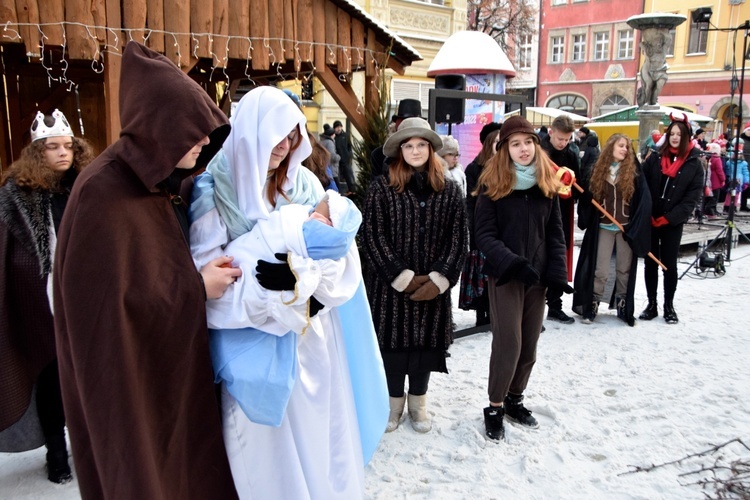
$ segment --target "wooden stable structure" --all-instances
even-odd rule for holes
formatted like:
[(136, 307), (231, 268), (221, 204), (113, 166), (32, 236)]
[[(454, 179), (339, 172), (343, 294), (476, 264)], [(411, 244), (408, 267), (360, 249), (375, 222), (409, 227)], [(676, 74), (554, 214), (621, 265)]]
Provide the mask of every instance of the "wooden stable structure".
[[(28, 131), (37, 110), (49, 113), (57, 107), (64, 112), (77, 133), (81, 128), (99, 152), (119, 136), (119, 78), (122, 51), (127, 40), (136, 40), (165, 55), (205, 88), (228, 113), (234, 93), (243, 82), (260, 85), (288, 79), (317, 77), (359, 131), (366, 131), (365, 109), (378, 109), (380, 80), (384, 66), (402, 75), (405, 67), (422, 58), (417, 52), (349, 0), (0, 0), (0, 21), (3, 25), (0, 41), (0, 59), (4, 79), (0, 133), (0, 159), (2, 167), (9, 165), (29, 139)], [(351, 86), (353, 72), (365, 72), (365, 92), (362, 101)]]

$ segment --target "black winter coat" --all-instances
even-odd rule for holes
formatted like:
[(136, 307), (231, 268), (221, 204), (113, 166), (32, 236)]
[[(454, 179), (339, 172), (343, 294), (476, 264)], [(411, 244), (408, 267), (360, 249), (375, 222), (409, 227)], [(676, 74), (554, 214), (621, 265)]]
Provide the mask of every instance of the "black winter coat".
[(474, 215), (477, 200), (477, 196), (472, 195), (478, 184), (478, 180), (484, 167), (478, 163), (477, 158), (476, 158), (466, 167), (465, 171), (467, 188), (466, 200), (468, 220), (469, 238), (469, 249), (474, 250), (477, 248), (475, 238)]
[(454, 286), (459, 278), (467, 251), (467, 234), (465, 206), (462, 190), (456, 183), (446, 182), (443, 191), (434, 192), (426, 181), (424, 174), (415, 174), (402, 193), (389, 186), (387, 176), (380, 176), (372, 181), (368, 190), (363, 212), (362, 243), (368, 268), (365, 283), (381, 351), (406, 351), (437, 350), (442, 353), (452, 342), (452, 311), (450, 289), (429, 301), (411, 301), (407, 294), (398, 291), (390, 284), (406, 269), (412, 270), (417, 275), (426, 275), (433, 271), (440, 273)]
[(685, 223), (690, 217), (701, 197), (704, 185), (704, 170), (699, 160), (700, 150), (693, 149), (673, 179), (661, 173), (661, 154), (655, 153), (650, 155), (643, 164), (643, 171), (648, 184), (652, 200), (652, 214), (654, 218), (665, 216), (671, 226)]
[(558, 198), (548, 198), (535, 186), (527, 190), (513, 191), (508, 195), (495, 201), (483, 194), (478, 197), (475, 215), (477, 248), (486, 256), (483, 272), (496, 278), (499, 284), (505, 284), (512, 280), (526, 262), (531, 265), (540, 273), (542, 285), (567, 285), (566, 250)]

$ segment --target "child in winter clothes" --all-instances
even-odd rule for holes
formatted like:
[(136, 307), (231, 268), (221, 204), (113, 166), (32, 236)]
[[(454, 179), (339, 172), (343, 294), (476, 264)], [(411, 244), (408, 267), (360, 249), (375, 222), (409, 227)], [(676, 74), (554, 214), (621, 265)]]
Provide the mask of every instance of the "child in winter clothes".
[(736, 157), (734, 152), (728, 153), (728, 160), (725, 167), (725, 177), (727, 180), (727, 191), (724, 203), (724, 211), (727, 212), (731, 203), (732, 196), (735, 195), (735, 208), (740, 210), (741, 200), (741, 194), (750, 184), (750, 174), (747, 162), (744, 160), (742, 151)]
[(547, 286), (556, 286), (569, 293), (573, 290), (567, 283), (566, 248), (557, 193), (561, 183), (554, 178), (552, 163), (540, 148), (538, 137), (530, 123), (523, 117), (513, 116), (503, 124), (499, 137), (498, 152), (485, 165), (475, 192), (478, 196), (475, 215), (477, 247), (486, 257), (484, 270), (489, 277), (489, 291), (491, 330), (493, 335), (488, 390), (490, 405), (484, 409), (486, 437), (497, 442), (504, 438), (504, 416), (526, 427), (536, 428), (539, 424), (523, 404), (523, 396), (536, 358), (536, 346), (542, 326)]

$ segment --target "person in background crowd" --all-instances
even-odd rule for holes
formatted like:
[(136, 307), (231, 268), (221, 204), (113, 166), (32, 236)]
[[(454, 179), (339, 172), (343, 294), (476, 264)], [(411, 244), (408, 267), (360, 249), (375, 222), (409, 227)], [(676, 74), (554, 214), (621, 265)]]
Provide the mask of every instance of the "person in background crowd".
[(387, 175), (376, 178), (370, 186), (364, 205), (362, 238), (368, 270), (366, 285), (385, 368), (390, 398), (390, 414), (387, 432), (393, 431), (399, 426), (407, 397), (405, 393), (405, 377), (409, 378), (408, 411), (414, 430), (421, 433), (428, 432), (432, 427), (426, 396), (431, 371), (447, 373), (446, 352), (452, 341), (452, 311), (450, 289), (458, 280), (466, 253), (467, 241), (465, 203), (458, 184), (445, 181), (443, 169), (434, 152), (443, 148), (442, 141), (425, 120), (415, 117), (404, 120), (396, 133), (389, 137), (384, 146), (384, 153), (394, 160)]
[[(673, 302), (678, 280), (677, 263), (683, 227), (689, 218), (700, 198), (704, 184), (704, 172), (699, 160), (700, 150), (692, 147), (690, 126), (685, 115), (680, 113), (673, 118), (665, 133), (665, 140), (658, 152), (649, 156), (643, 166), (644, 175), (649, 187), (652, 200), (652, 235), (650, 251), (667, 267), (664, 271), (664, 318), (668, 324), (676, 324), (678, 319)], [(658, 279), (658, 266), (652, 259), (645, 259), (645, 281), (648, 297), (648, 305), (638, 318), (642, 320), (651, 320), (658, 315), (657, 297)]]
[(707, 142), (705, 139), (705, 132), (702, 128), (698, 128), (695, 133), (694, 138), (701, 149), (705, 151), (707, 148)]
[(354, 193), (357, 188), (352, 167), (352, 148), (350, 140), (347, 133), (344, 129), (341, 121), (336, 120), (333, 124), (335, 135), (336, 152), (340, 156), (339, 165), (339, 178), (343, 180), (346, 184), (345, 189), (345, 193)]
[[(574, 125), (571, 119), (565, 116), (559, 116), (552, 121), (548, 137), (541, 141), (541, 146), (555, 165), (568, 168), (574, 172), (576, 179), (580, 178), (579, 160), (577, 152), (572, 149), (570, 144), (571, 136), (574, 130)], [(567, 250), (568, 280), (572, 280), (573, 230), (573, 222), (576, 194), (572, 197), (567, 199), (560, 199), (560, 205), (565, 243)], [(562, 311), (562, 292), (557, 286), (548, 286), (547, 291), (547, 300), (548, 310), (547, 319), (566, 324), (574, 324), (574, 319)]]
[[(731, 150), (727, 156), (727, 161), (725, 165), (726, 193), (724, 201), (724, 212), (727, 213), (732, 202), (732, 193), (735, 192), (734, 205), (736, 210), (741, 210), (741, 195), (747, 188), (750, 183), (750, 174), (747, 162), (743, 157), (743, 153), (736, 154)], [(740, 139), (740, 146), (742, 141)]]
[(585, 139), (584, 147), (581, 153), (581, 163), (580, 172), (581, 178), (578, 183), (583, 187), (587, 189), (589, 184), (589, 180), (593, 169), (600, 155), (599, 146), (599, 141), (597, 136), (593, 134), (589, 134)]
[(312, 148), (311, 154), (302, 161), (302, 165), (312, 171), (318, 179), (325, 190), (329, 189), (339, 193), (338, 187), (333, 178), (332, 171), (330, 167), (330, 153), (320, 141), (316, 140), (313, 134), (306, 128), (306, 133)]
[[(395, 133), (403, 120), (409, 118), (422, 116), (421, 101), (414, 99), (404, 99), (399, 102), (397, 113), (393, 115), (389, 127), (389, 134)], [(388, 167), (393, 159), (389, 158), (384, 153), (383, 147), (379, 146), (371, 152), (371, 162), (372, 168), (371, 175), (372, 179), (387, 173)]]
[(460, 156), (458, 141), (451, 136), (441, 136), (443, 143), (443, 148), (437, 152), (445, 169), (446, 179), (451, 179), (459, 185), (464, 196), (466, 196), (467, 190), (466, 186), (467, 182), (463, 167), (458, 161)]
[(475, 218), (477, 247), (486, 257), (484, 270), (489, 276), (489, 296), (491, 312), (492, 348), (490, 359), (488, 387), (489, 406), (484, 409), (485, 436), (494, 441), (505, 439), (504, 417), (528, 428), (538, 428), (538, 422), (523, 404), (525, 391), (536, 359), (536, 347), (543, 323), (546, 286), (555, 286), (568, 293), (573, 289), (567, 284), (566, 255), (557, 191), (562, 186), (556, 179), (550, 160), (542, 151), (531, 124), (522, 116), (513, 116), (504, 122), (499, 137), (499, 151), (486, 163), (475, 192), (478, 196)]
[(237, 497), (225, 449), (210, 362), (205, 299), (218, 298), (242, 271), (228, 266), (233, 258), (222, 255), (197, 271), (190, 254), (187, 211), (191, 174), (206, 166), (230, 132), (226, 117), (204, 90), (167, 58), (131, 40), (123, 52), (119, 92), (121, 131), (119, 140), (107, 148), (78, 176), (61, 223), (53, 275), (55, 332), (63, 400), (80, 491), (83, 499), (130, 498), (232, 499)]
[[(644, 257), (650, 249), (651, 235), (651, 199), (646, 182), (629, 139), (624, 134), (614, 134), (608, 140), (593, 170), (589, 184), (590, 196), (582, 196), (578, 204), (578, 226), (585, 231), (575, 275), (574, 286), (573, 309), (583, 316), (582, 323), (591, 324), (597, 316), (599, 304), (603, 299), (616, 308), (618, 317), (629, 325), (634, 326), (634, 302), (638, 257)], [(612, 298), (604, 297), (613, 251), (616, 251), (615, 286)], [(592, 197), (624, 228), (624, 232), (601, 213), (591, 202)]]
[(469, 251), (461, 277), (459, 299), (459, 308), (466, 310), (474, 309), (476, 313), (476, 326), (486, 325), (490, 323), (489, 312), (489, 302), (487, 290), (487, 276), (483, 272), (484, 255), (477, 249), (475, 238), (474, 214), (477, 198), (474, 193), (484, 166), (495, 153), (501, 124), (492, 122), (482, 128), (479, 135), (482, 148), (477, 156), (467, 167), (465, 171), (467, 182), (467, 193), (466, 197), (469, 235)]
[(541, 142), (548, 134), (548, 128), (544, 125), (542, 125), (539, 129), (538, 133), (537, 134)]
[(336, 151), (336, 147), (334, 139), (335, 132), (328, 124), (324, 124), (323, 132), (319, 136), (319, 141), (325, 148), (328, 152), (330, 157), (329, 162), (330, 174), (337, 186), (339, 182), (339, 165), (340, 157)]
[(46, 445), (47, 477), (51, 482), (63, 484), (72, 479), (65, 436), (65, 420), (55, 348), (54, 323), (48, 293), (57, 233), (72, 187), (78, 175), (93, 159), (92, 148), (86, 140), (75, 137), (66, 117), (57, 108), (50, 116), (38, 112), (31, 127), (31, 143), (22, 150), (20, 156), (4, 173), (0, 182), (0, 253), (2, 257), (0, 319), (0, 399), (0, 451), (13, 452), (24, 451)]

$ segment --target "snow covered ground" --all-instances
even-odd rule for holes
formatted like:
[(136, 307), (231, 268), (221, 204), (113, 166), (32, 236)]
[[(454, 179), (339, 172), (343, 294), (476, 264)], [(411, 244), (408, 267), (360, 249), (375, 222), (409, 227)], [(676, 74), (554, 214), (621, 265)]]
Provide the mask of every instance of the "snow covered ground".
[[(630, 328), (615, 318), (614, 311), (602, 311), (593, 325), (547, 323), (539, 344), (537, 362), (526, 393), (526, 403), (540, 422), (539, 430), (527, 430), (508, 423), (505, 443), (490, 443), (484, 438), (482, 408), (487, 405), (486, 383), (490, 348), (489, 332), (456, 340), (451, 349), (450, 374), (433, 374), (427, 405), (433, 417), (433, 430), (424, 436), (413, 431), (407, 418), (395, 432), (384, 435), (379, 449), (366, 471), (366, 497), (372, 499), (443, 499), (548, 498), (667, 499), (704, 498), (701, 486), (687, 485), (707, 475), (680, 477), (682, 473), (712, 464), (718, 455), (689, 460), (647, 472), (625, 474), (634, 467), (669, 462), (739, 437), (750, 445), (750, 333), (746, 325), (750, 319), (750, 245), (734, 249), (725, 277), (700, 279), (692, 271), (679, 282), (675, 306), (681, 322), (667, 326), (661, 317)], [(0, 454), (0, 499), (78, 499), (77, 483), (59, 486), (48, 482), (44, 472), (44, 449), (20, 454)], [(724, 462), (741, 457), (750, 461), (750, 453), (735, 444), (721, 450)], [(473, 313), (459, 311), (455, 318), (459, 329), (474, 325)], [(645, 291), (640, 275), (635, 299), (645, 306)], [(686, 255), (679, 271), (683, 272), (694, 256)]]

